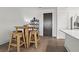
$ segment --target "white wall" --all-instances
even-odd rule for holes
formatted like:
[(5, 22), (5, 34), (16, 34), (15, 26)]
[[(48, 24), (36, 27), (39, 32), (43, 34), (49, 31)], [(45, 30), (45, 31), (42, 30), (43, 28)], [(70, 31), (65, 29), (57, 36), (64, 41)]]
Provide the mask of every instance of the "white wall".
[(68, 12), (66, 7), (58, 7), (57, 10), (57, 37), (58, 39), (62, 39), (66, 37), (65, 36), (64, 33), (59, 30), (63, 29), (68, 29), (68, 21), (67, 23), (68, 19)]
[(32, 20), (34, 16), (35, 17), (38, 19), (39, 11), (39, 9), (34, 7), (27, 7), (25, 8), (18, 8), (20, 11), (22, 17), (27, 19), (28, 20)]
[(10, 38), (9, 33), (10, 35), (10, 31), (14, 30), (14, 26), (17, 25), (22, 25), (23, 23), (23, 21), (19, 12), (17, 8), (0, 8), (0, 44), (2, 44), (8, 42), (9, 38)]

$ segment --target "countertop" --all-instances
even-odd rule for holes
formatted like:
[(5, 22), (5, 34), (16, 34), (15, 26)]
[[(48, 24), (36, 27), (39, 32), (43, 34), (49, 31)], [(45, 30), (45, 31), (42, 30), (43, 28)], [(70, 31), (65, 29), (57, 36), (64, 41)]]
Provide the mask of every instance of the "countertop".
[(75, 38), (79, 39), (79, 29), (74, 29), (72, 30), (61, 30), (62, 32), (71, 36)]

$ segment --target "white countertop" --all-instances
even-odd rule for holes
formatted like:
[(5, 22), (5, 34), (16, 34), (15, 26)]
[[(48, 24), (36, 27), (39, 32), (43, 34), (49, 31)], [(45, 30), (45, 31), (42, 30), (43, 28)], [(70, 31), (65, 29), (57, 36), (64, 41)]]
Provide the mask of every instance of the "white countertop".
[(67, 34), (75, 38), (79, 39), (79, 29), (75, 29), (71, 30), (60, 30), (63, 32), (66, 34)]

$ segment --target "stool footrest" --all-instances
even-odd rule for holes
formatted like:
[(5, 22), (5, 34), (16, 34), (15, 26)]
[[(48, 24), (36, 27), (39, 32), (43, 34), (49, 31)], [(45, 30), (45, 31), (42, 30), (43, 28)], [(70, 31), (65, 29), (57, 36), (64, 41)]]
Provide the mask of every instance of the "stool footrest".
[(24, 43), (24, 42), (19, 45), (21, 46), (26, 43)]
[(17, 45), (13, 43), (9, 45), (16, 47)]

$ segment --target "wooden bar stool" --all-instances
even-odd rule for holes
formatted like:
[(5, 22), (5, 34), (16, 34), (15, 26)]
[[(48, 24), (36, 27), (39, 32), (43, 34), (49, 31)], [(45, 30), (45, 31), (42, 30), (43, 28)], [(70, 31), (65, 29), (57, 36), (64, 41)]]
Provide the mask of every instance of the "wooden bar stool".
[(38, 36), (38, 31), (34, 30), (30, 31), (29, 43), (29, 46), (32, 42), (33, 43), (35, 44), (35, 48), (39, 47), (38, 46), (39, 37)]
[(17, 32), (15, 31), (11, 33), (11, 40), (9, 42), (8, 52), (10, 50), (11, 46), (16, 47), (18, 52), (20, 51), (20, 48), (23, 44), (24, 45), (26, 49), (26, 45), (24, 36), (23, 32)]

